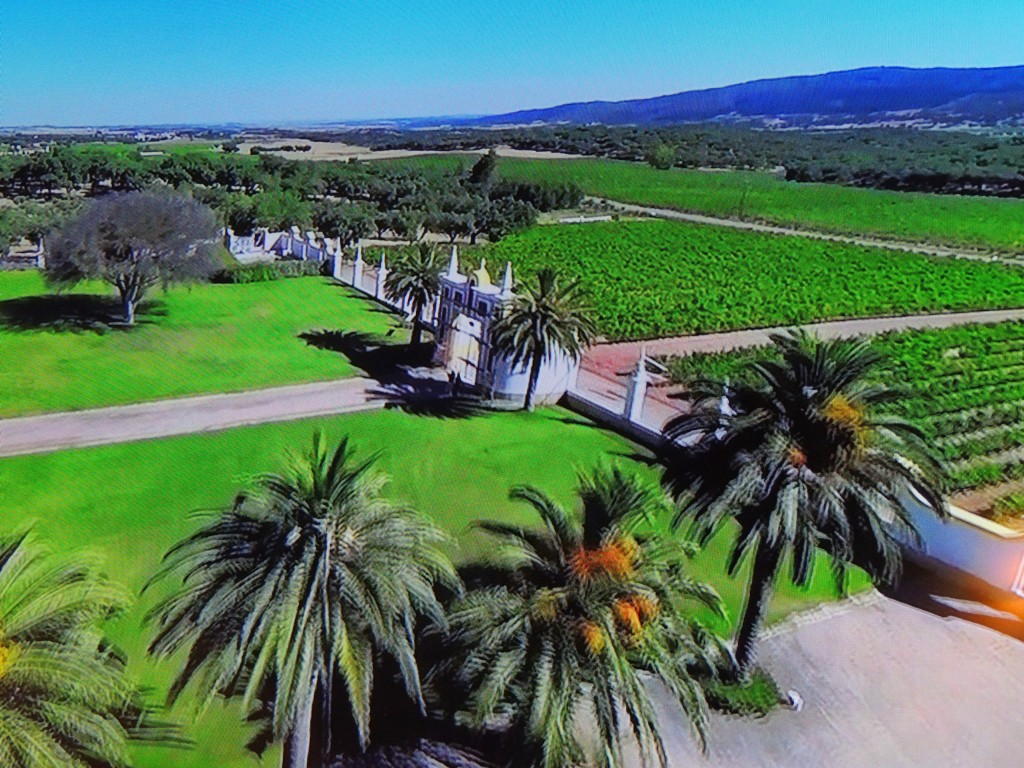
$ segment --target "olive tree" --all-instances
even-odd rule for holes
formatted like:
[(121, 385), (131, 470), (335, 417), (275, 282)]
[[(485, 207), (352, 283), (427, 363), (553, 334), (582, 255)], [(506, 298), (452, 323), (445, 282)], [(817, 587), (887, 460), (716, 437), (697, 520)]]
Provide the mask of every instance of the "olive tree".
[(218, 230), (214, 214), (209, 208), (190, 198), (159, 192), (131, 192), (108, 195), (88, 203), (81, 214), (48, 237), (46, 274), (49, 282), (57, 286), (72, 285), (84, 279), (100, 279), (113, 285), (119, 293), (126, 324), (133, 326), (137, 307), (147, 290), (154, 285), (207, 278), (217, 268), (213, 256)]

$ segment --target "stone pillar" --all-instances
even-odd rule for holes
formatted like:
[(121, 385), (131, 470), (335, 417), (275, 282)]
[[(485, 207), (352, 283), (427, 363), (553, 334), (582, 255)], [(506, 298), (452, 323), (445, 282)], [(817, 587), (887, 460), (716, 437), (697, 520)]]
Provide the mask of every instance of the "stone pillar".
[(362, 254), (361, 244), (357, 244), (355, 260), (353, 265), (352, 282), (352, 286), (359, 291), (363, 291), (363, 272), (364, 264)]
[(567, 392), (575, 392), (578, 387), (578, 382), (581, 365), (581, 361), (571, 361), (571, 367), (568, 378), (567, 385)]
[(647, 369), (647, 359), (645, 351), (642, 351), (635, 370), (628, 382), (623, 416), (632, 423), (640, 423), (647, 388), (649, 384), (649, 375)]
[(385, 295), (385, 283), (388, 271), (386, 264), (386, 255), (382, 253), (381, 259), (377, 274), (374, 297), (380, 300), (384, 301)]
[(343, 249), (339, 245), (334, 254), (332, 273), (333, 278), (338, 281), (342, 281)]

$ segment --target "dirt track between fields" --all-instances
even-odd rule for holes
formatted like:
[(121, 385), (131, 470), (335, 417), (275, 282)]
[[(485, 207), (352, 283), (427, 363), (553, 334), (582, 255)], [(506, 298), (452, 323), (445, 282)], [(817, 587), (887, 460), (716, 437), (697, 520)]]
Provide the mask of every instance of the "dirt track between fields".
[(985, 261), (1001, 260), (1019, 264), (1019, 260), (1007, 255), (998, 255), (967, 249), (869, 237), (836, 234), (792, 227), (692, 213), (665, 208), (630, 204), (599, 197), (587, 197), (589, 201), (630, 215), (664, 219), (777, 235), (813, 239), (925, 255)]

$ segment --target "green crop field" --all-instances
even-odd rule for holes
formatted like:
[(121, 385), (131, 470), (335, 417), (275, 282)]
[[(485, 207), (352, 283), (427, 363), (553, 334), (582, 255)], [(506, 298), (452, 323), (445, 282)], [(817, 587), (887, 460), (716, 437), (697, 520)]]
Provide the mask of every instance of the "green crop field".
[[(894, 411), (916, 423), (929, 438), (945, 468), (950, 492), (977, 488), (1010, 479), (1024, 479), (1024, 323), (1014, 322), (982, 326), (964, 326), (942, 330), (912, 331), (883, 335), (873, 342), (886, 360), (877, 375), (882, 382), (898, 382), (905, 395), (891, 407)], [(673, 379), (681, 384), (699, 378), (736, 379), (745, 363), (771, 353), (766, 350), (745, 350), (739, 352), (672, 359), (669, 363)]]
[(109, 156), (128, 158), (136, 158), (139, 152), (161, 152), (167, 155), (181, 155), (198, 154), (205, 155), (213, 153), (220, 154), (219, 144), (214, 142), (201, 140), (192, 141), (180, 140), (181, 141), (140, 143), (116, 142), (85, 142), (69, 145), (72, 152), (85, 156), (94, 156), (98, 157)]
[(309, 346), (299, 334), (320, 329), (359, 331), (380, 337), (393, 332), (392, 341), (405, 341), (407, 334), (394, 316), (384, 312), (376, 304), (322, 278), (300, 278), (242, 285), (207, 284), (153, 291), (139, 318), (139, 327), (129, 330), (101, 325), (76, 328), (94, 312), (117, 312), (116, 306), (105, 306), (90, 299), (85, 307), (76, 303), (91, 293), (109, 297), (110, 289), (101, 283), (81, 286), (69, 296), (55, 299), (47, 290), (40, 274), (33, 272), (0, 272), (0, 416), (7, 416), (58, 410), (79, 409), (202, 393), (222, 392), (352, 376), (357, 370), (340, 354)]
[(840, 244), (666, 221), (638, 221), (538, 227), (505, 239), (484, 250), (489, 264), (497, 271), (510, 259), (522, 280), (541, 266), (554, 266), (564, 274), (580, 278), (586, 288), (602, 333), (612, 339), (631, 339), (803, 323), (833, 318), (1024, 306), (1024, 270), (1000, 264), (907, 254)]
[[(467, 419), (441, 419), (388, 411), (233, 430), (225, 432), (0, 460), (0, 493), (5, 531), (20, 530), (35, 520), (35, 533), (57, 551), (88, 553), (100, 557), (108, 573), (135, 593), (153, 572), (166, 549), (198, 525), (191, 511), (224, 506), (257, 473), (281, 467), (288, 452), (306, 448), (314, 427), (321, 427), (331, 440), (348, 434), (363, 456), (379, 451), (381, 468), (390, 475), (389, 495), (430, 515), (458, 539), (463, 555), (479, 552), (479, 539), (469, 530), (474, 520), (485, 518), (529, 522), (524, 508), (506, 499), (511, 485), (533, 483), (565, 503), (571, 503), (578, 471), (612, 460), (655, 481), (654, 471), (631, 460), (635, 446), (559, 409), (530, 414), (490, 414)], [(237, 707), (218, 705), (194, 723), (186, 700), (174, 715), (185, 719), (196, 748), (183, 752), (152, 748), (137, 749), (138, 768), (162, 768), (170, 764), (184, 768), (239, 768), (256, 764), (243, 748), (247, 734)], [(147, 593), (111, 630), (143, 682), (164, 691), (174, 670), (171, 664), (156, 665), (143, 657), (148, 635), (142, 617), (158, 595)], [(716, 586), (729, 608), (730, 619), (737, 617), (748, 575), (745, 570), (734, 580), (723, 573), (731, 532), (725, 531), (694, 560), (694, 572)], [(793, 610), (836, 597), (827, 567), (822, 563), (807, 591), (782, 583), (772, 600), (771, 621), (776, 621)], [(851, 574), (851, 590), (865, 589), (867, 576), (858, 571)]]
[[(587, 194), (621, 202), (662, 207), (717, 216), (768, 222), (834, 233), (863, 235), (914, 242), (940, 243), (1024, 254), (1024, 201), (867, 190), (836, 185), (787, 182), (769, 173), (745, 172), (705, 172), (694, 170), (661, 171), (642, 164), (605, 160), (530, 160), (503, 158), (498, 165), (500, 176), (517, 180), (560, 183), (575, 182)], [(422, 161), (426, 163), (454, 163), (453, 159)]]

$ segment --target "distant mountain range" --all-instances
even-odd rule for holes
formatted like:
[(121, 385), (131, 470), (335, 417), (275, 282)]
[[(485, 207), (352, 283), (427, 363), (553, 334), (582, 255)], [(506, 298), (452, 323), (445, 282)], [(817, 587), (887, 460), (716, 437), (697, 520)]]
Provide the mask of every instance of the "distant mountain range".
[(544, 124), (664, 125), (703, 122), (751, 123), (781, 127), (824, 127), (854, 125), (903, 125), (925, 127), (977, 125), (1024, 125), (1024, 66), (974, 69), (877, 67), (816, 75), (760, 80), (725, 87), (685, 92), (652, 98), (614, 102), (594, 101), (461, 120), (461, 124), (478, 126)]

